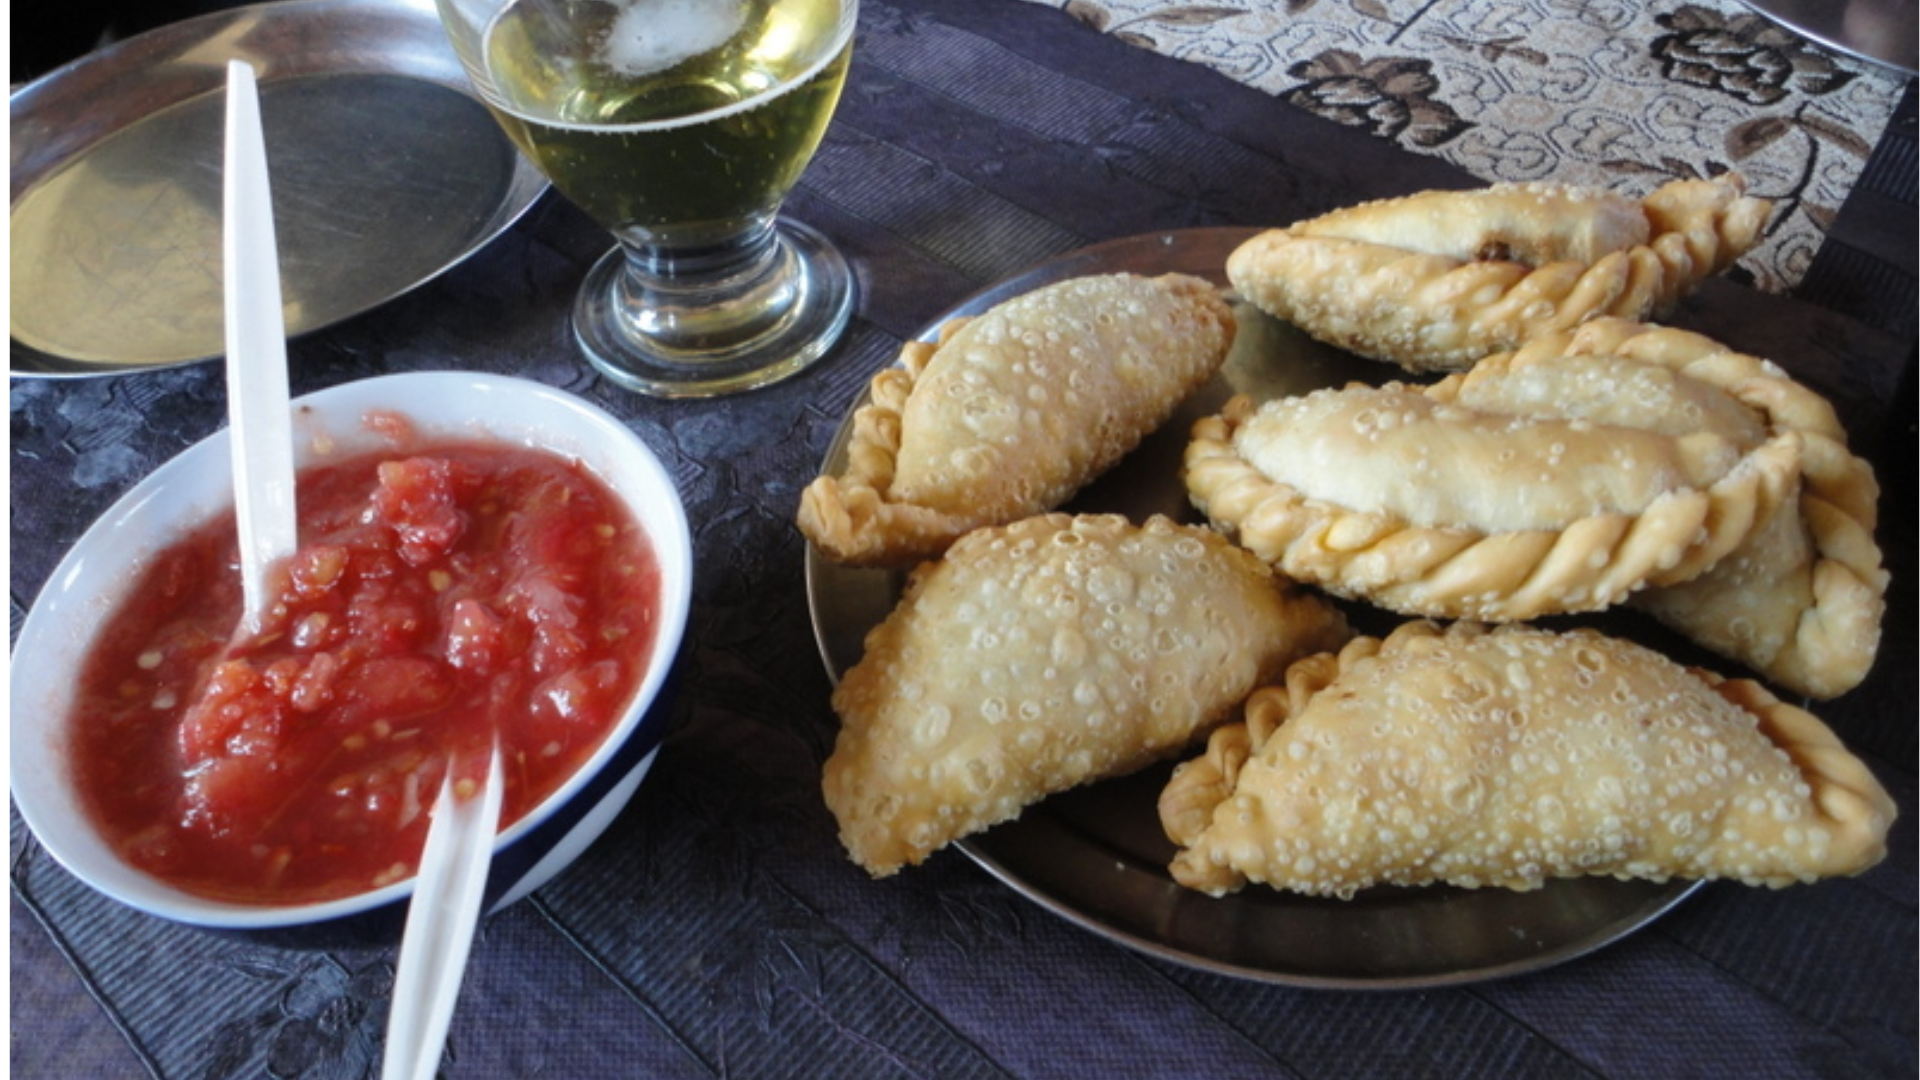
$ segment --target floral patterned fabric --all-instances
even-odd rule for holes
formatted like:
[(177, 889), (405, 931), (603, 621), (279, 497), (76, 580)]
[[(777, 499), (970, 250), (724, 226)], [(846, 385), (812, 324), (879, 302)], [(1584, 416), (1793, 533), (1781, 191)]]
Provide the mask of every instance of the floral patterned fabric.
[(1440, 156), (1487, 181), (1555, 180), (1643, 194), (1669, 178), (1737, 172), (1777, 205), (1764, 242), (1737, 267), (1764, 291), (1784, 291), (1800, 281), (1898, 101), (1905, 77), (1891, 70), (1824, 50), (1731, 0), (1641, 3), (1624, 0), (1471, 0), (1445, 4), (1414, 0), (1040, 0), (1139, 47), (1204, 64), (1308, 111), (1365, 129), (1410, 151)]

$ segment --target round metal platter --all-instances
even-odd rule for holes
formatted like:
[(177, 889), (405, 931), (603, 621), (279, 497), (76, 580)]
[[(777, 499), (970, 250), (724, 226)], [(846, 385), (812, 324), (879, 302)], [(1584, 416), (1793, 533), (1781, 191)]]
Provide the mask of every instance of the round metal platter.
[[(1394, 989), (1467, 983), (1538, 970), (1578, 957), (1632, 933), (1682, 901), (1699, 883), (1627, 881), (1596, 877), (1557, 880), (1536, 891), (1380, 888), (1340, 902), (1254, 887), (1217, 899), (1177, 886), (1165, 869), (1175, 850), (1159, 828), (1155, 803), (1171, 766), (1162, 766), (1051, 797), (1012, 820), (956, 845), (989, 872), (1042, 907), (1096, 934), (1156, 957), (1204, 970), (1272, 983), (1355, 989)], [(1263, 399), (1358, 381), (1381, 382), (1399, 373), (1314, 341), (1247, 304), (1235, 302), (1240, 331), (1221, 373), (1116, 468), (1081, 492), (1065, 509), (1124, 513), (1137, 522), (1153, 512), (1196, 521), (1178, 474), (1190, 424), (1239, 392)], [(1189, 273), (1224, 285), (1225, 258), (1255, 230), (1219, 227), (1114, 240), (1063, 256), (999, 282), (936, 319), (921, 336), (931, 341), (939, 325), (1063, 278), (1106, 272)], [(864, 635), (893, 609), (904, 581), (903, 573), (837, 567), (809, 545), (805, 559), (806, 584), (816, 637), (828, 674), (836, 680), (861, 657)], [(843, 470), (852, 410), (826, 455), (823, 472)]]
[(1912, 75), (1920, 61), (1920, 4), (1913, 0), (1742, 0), (1747, 6), (1796, 33), (1824, 47)]
[(518, 219), (547, 187), (473, 95), (429, 0), (283, 0), (191, 18), (110, 45), (18, 89), (10, 97), (11, 372), (16, 375), (77, 376), (173, 366), (219, 356), (225, 351), (221, 221), (226, 64), (235, 58), (253, 64), (260, 90), (289, 335), (320, 329), (392, 299), (459, 263)]

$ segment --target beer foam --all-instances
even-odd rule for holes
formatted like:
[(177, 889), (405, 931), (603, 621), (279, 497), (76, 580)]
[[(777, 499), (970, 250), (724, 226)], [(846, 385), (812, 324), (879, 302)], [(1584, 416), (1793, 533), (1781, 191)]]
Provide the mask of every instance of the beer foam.
[(717, 48), (742, 29), (747, 15), (744, 0), (624, 0), (618, 4), (620, 10), (601, 46), (601, 57), (607, 65), (624, 74), (638, 76), (664, 70), (690, 58)]

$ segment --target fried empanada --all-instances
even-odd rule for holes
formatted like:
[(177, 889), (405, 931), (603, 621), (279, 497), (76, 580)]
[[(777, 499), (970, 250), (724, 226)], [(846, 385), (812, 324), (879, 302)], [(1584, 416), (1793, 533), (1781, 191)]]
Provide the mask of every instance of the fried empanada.
[(897, 607), (866, 639), (864, 657), (842, 678), (831, 699), (843, 725), (824, 769), (823, 791), (850, 856), (875, 876), (889, 875), (954, 840), (1013, 817), (1044, 796), (1140, 767), (1184, 749), (1229, 713), (1251, 689), (1298, 657), (1337, 646), (1349, 636), (1344, 619), (1331, 605), (1278, 579), (1268, 568), (1210, 531), (1156, 516), (1138, 527), (1119, 516), (1053, 513), (971, 533), (913, 572)]
[(1673, 372), (1677, 381), (1722, 389), (1720, 401), (1668, 399), (1658, 408), (1558, 383), (1534, 387), (1535, 399), (1552, 399), (1563, 414), (1580, 416), (1600, 403), (1632, 411), (1673, 431), (1689, 427), (1736, 433), (1751, 444), (1768, 432), (1796, 437), (1800, 444), (1798, 478), (1788, 497), (1767, 506), (1741, 543), (1697, 576), (1637, 593), (1629, 602), (1720, 655), (1739, 661), (1785, 689), (1827, 699), (1851, 689), (1864, 679), (1877, 654), (1888, 578), (1874, 534), (1879, 488), (1871, 465), (1848, 450), (1846, 434), (1828, 402), (1761, 359), (1732, 351), (1704, 335), (1616, 320), (1600, 320), (1570, 335), (1537, 341), (1505, 362), (1513, 374), (1573, 369), (1609, 356)]
[(1887, 577), (1874, 537), (1878, 488), (1870, 465), (1851, 453), (1830, 404), (1769, 362), (1728, 349), (1699, 333), (1602, 318), (1567, 334), (1547, 335), (1430, 386), (1349, 387), (1255, 406), (1242, 398), (1195, 426), (1185, 462), (1191, 499), (1221, 528), (1288, 575), (1404, 614), (1504, 622), (1595, 610), (1629, 601), (1712, 650), (1795, 692), (1830, 698), (1860, 683), (1877, 654)]
[(1647, 648), (1587, 630), (1556, 633), (1532, 627), (1410, 623), (1383, 639), (1355, 638), (1339, 652), (1305, 659), (1288, 670), (1284, 686), (1262, 687), (1247, 700), (1243, 720), (1215, 729), (1205, 755), (1177, 768), (1161, 798), (1162, 824), (1181, 850), (1170, 869), (1180, 883), (1218, 896), (1254, 882), (1312, 895), (1346, 897), (1374, 885), (1535, 888), (1554, 877), (1723, 878), (1774, 886), (1860, 872), (1881, 860), (1896, 806), (1866, 766), (1815, 716), (1776, 699), (1757, 683), (1688, 670)]
[(940, 344), (912, 343), (903, 352), (902, 367), (882, 371), (871, 380), (870, 403), (857, 411), (844, 475), (819, 477), (804, 490), (797, 520), (802, 532), (831, 559), (848, 566), (904, 567), (937, 555), (962, 533), (1053, 509), (1120, 459), (1168, 419), (1177, 405), (1212, 377), (1227, 356), (1236, 329), (1232, 310), (1212, 285), (1195, 277), (1114, 274), (1068, 279), (1001, 303), (974, 318), (943, 326)]
[[(1680, 581), (1699, 573), (1747, 538), (1755, 522), (1789, 495), (1800, 459), (1800, 441), (1790, 433), (1770, 434), (1761, 426), (1682, 432), (1637, 423), (1631, 407), (1579, 416), (1559, 412), (1556, 392), (1531, 402), (1527, 385), (1510, 389), (1538, 413), (1510, 409), (1497, 395), (1391, 383), (1381, 387), (1350, 386), (1262, 404), (1237, 396), (1221, 414), (1197, 422), (1185, 458), (1185, 480), (1192, 501), (1219, 528), (1291, 577), (1407, 615), (1503, 621), (1605, 609), (1649, 584)], [(1744, 418), (1704, 386), (1652, 365), (1592, 361), (1553, 372), (1600, 394), (1706, 401)], [(1500, 389), (1491, 373), (1474, 388)]]
[(1230, 256), (1226, 271), (1234, 288), (1257, 307), (1330, 344), (1416, 372), (1465, 369), (1484, 356), (1516, 348), (1537, 334), (1562, 331), (1602, 315), (1638, 319), (1662, 316), (1702, 281), (1725, 270), (1759, 240), (1771, 203), (1744, 195), (1744, 180), (1730, 173), (1714, 180), (1674, 180), (1638, 201), (1614, 193), (1543, 183), (1503, 184), (1467, 191), (1433, 191), (1349, 207), (1250, 239)]

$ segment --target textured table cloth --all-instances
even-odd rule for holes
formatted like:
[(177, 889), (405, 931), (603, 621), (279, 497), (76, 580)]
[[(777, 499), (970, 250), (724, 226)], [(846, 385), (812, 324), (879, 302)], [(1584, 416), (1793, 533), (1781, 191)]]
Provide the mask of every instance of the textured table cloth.
[(1754, 193), (1777, 201), (1765, 239), (1742, 263), (1761, 287), (1777, 290), (1799, 283), (1900, 97), (1907, 74), (1833, 55), (1733, 0), (1669, 3), (1466, 0), (1452, 3), (1387, 3), (1380, 0), (1236, 0), (1186, 4), (1154, 0), (1039, 0), (1063, 8), (1096, 28), (1155, 51), (1204, 64), (1313, 113), (1363, 128), (1414, 152), (1438, 156), (1487, 181), (1557, 180), (1642, 194), (1673, 176), (1740, 171)]
[[(1851, 130), (1847, 148), (1816, 132), (1805, 140), (1861, 159), (1857, 172), (1791, 208), (1819, 226), (1782, 255), (1779, 290), (1716, 281), (1673, 320), (1774, 358), (1833, 399), (1886, 488), (1881, 541), (1895, 575), (1881, 660), (1865, 687), (1818, 709), (1895, 794), (1901, 809), (1888, 861), (1861, 877), (1774, 892), (1713, 883), (1647, 929), (1584, 958), (1535, 974), (1440, 990), (1341, 993), (1231, 978), (1138, 953), (1055, 918), (951, 850), (882, 883), (867, 879), (841, 852), (817, 782), (835, 728), (801, 579), (802, 541), (790, 523), (799, 493), (865, 381), (933, 317), (979, 288), (1046, 258), (1109, 238), (1194, 226), (1279, 224), (1356, 200), (1501, 176), (1494, 156), (1453, 160), (1301, 109), (1295, 93), (1138, 48), (1117, 31), (1123, 4), (1106, 4), (1107, 34), (1047, 5), (1004, 0), (868, 0), (842, 109), (788, 210), (831, 235), (857, 267), (862, 298), (847, 340), (816, 369), (775, 387), (722, 401), (664, 403), (621, 393), (577, 360), (564, 319), (571, 294), (606, 237), (557, 196), (468, 264), (381, 309), (290, 346), (296, 393), (385, 372), (450, 368), (511, 372), (572, 390), (618, 414), (665, 459), (688, 504), (698, 553), (695, 606), (673, 732), (635, 801), (584, 859), (531, 898), (487, 922), (476, 946), (442, 1070), (447, 1077), (1530, 1077), (1637, 1078), (1912, 1077), (1916, 1070), (1913, 129), (1911, 87), (1889, 82), (1886, 131)], [(285, 951), (212, 936), (133, 913), (80, 887), (39, 848), (12, 816), (11, 1067), (19, 1077), (354, 1077), (375, 1075), (392, 974), (391, 950)], [(223, 380), (217, 365), (84, 381), (13, 381), (10, 585), (14, 628), (60, 556), (100, 512), (155, 465), (223, 423)], [(1513, 60), (1477, 37), (1456, 59), (1494, 79)], [(1824, 118), (1820, 94), (1801, 83), (1778, 108)], [(1857, 84), (1887, 77), (1832, 58), (1829, 70)], [(1654, 167), (1678, 173), (1728, 162), (1708, 155)], [(1537, 2), (1519, 10), (1605, 9)]]

